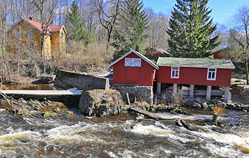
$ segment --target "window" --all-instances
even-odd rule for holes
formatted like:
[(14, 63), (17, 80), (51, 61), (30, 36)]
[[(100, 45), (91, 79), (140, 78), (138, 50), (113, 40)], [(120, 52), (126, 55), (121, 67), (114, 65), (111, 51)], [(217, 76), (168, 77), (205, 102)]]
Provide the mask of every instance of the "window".
[(30, 52), (34, 52), (34, 43), (30, 43), (29, 48)]
[(171, 78), (179, 78), (179, 67), (171, 67)]
[(17, 53), (20, 52), (20, 47), (21, 49), (20, 44), (16, 44), (16, 51)]
[(64, 52), (64, 46), (62, 46), (61, 49), (62, 52)]
[(20, 38), (20, 30), (18, 28), (15, 32), (15, 34), (16, 38)]
[(49, 53), (49, 44), (47, 44), (47, 56)]
[(128, 67), (141, 67), (141, 59), (139, 58), (125, 58), (125, 66)]
[(207, 76), (207, 80), (216, 80), (216, 74), (217, 70), (214, 68), (208, 68)]
[(29, 38), (34, 38), (34, 34), (33, 30), (29, 30), (29, 34), (28, 32)]
[(64, 35), (62, 31), (61, 33), (61, 38), (62, 40)]

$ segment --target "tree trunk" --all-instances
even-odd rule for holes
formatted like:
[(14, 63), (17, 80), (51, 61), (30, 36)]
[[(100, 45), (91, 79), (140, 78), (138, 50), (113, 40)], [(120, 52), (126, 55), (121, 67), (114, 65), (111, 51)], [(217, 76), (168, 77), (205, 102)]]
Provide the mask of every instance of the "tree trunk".
[(213, 114), (213, 118), (212, 121), (215, 125), (219, 124), (217, 123), (218, 115), (214, 114)]
[(248, 68), (248, 59), (245, 60), (246, 68), (246, 74), (247, 84), (249, 84), (249, 80), (248, 77), (249, 73)]

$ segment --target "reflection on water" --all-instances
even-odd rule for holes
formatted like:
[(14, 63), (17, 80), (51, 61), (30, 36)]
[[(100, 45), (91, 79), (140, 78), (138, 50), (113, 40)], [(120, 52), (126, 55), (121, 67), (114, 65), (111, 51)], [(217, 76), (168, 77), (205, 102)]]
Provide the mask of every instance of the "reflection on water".
[[(181, 157), (248, 157), (249, 149), (249, 132), (247, 123), (248, 117), (245, 112), (241, 115), (236, 115), (236, 112), (228, 112), (227, 115), (222, 117), (222, 121), (229, 122), (231, 119), (230, 114), (236, 119), (236, 122), (241, 121), (245, 123), (240, 126), (228, 126), (221, 128), (210, 125), (200, 126), (197, 131), (190, 131), (182, 127), (175, 126), (174, 122), (146, 120), (136, 120), (133, 115), (125, 114), (117, 116), (102, 118), (70, 120), (62, 119), (57, 120), (51, 119), (23, 118), (16, 116), (12, 116), (9, 114), (0, 114), (0, 151), (1, 157), (92, 157)], [(202, 119), (202, 115), (196, 114), (191, 116), (177, 115), (176, 117), (184, 119)], [(160, 113), (160, 116), (169, 117), (173, 117), (172, 115)], [(204, 117), (211, 118), (210, 114)]]

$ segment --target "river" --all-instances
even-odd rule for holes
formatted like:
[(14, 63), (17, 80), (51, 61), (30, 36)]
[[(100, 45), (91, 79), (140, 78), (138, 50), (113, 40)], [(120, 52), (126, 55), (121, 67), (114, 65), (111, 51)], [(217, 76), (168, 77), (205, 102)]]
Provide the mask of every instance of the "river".
[[(182, 127), (177, 126), (173, 123), (169, 121), (158, 121), (143, 119), (132, 114), (125, 114), (103, 118), (86, 118), (79, 116), (75, 118), (48, 119), (14, 116), (10, 114), (0, 114), (0, 153), (1, 157), (46, 157), (50, 158), (65, 157), (79, 158), (84, 157), (114, 157), (112, 158), (125, 157), (129, 158), (138, 157), (148, 158), (155, 157), (230, 157), (249, 157), (249, 124), (249, 116), (245, 112), (227, 111), (225, 115), (220, 117), (223, 122), (232, 124), (221, 128), (211, 125), (198, 125), (198, 131), (190, 131)], [(192, 112), (192, 115), (175, 115), (167, 113), (163, 113), (157, 114), (162, 117), (169, 118), (180, 118), (192, 123), (199, 124), (203, 120), (211, 120), (212, 116), (210, 113)], [(240, 125), (235, 125), (239, 123), (240, 121)]]

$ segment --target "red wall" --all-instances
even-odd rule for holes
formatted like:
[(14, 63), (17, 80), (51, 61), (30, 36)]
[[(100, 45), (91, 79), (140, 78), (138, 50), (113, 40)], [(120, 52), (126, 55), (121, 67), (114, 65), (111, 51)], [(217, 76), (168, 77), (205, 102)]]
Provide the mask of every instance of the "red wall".
[(211, 80), (207, 80), (207, 73), (208, 69), (206, 68), (194, 68), (184, 67), (180, 67), (179, 78), (177, 79), (172, 79), (171, 76), (171, 67), (167, 66), (160, 66), (158, 71), (157, 72), (157, 82), (164, 83), (170, 83), (194, 85), (206, 85), (213, 86), (230, 87), (231, 81), (232, 69), (217, 69), (216, 79), (215, 81)]
[(146, 86), (153, 86), (153, 82), (155, 78), (156, 70), (155, 68), (142, 59), (141, 60), (141, 67), (125, 67), (125, 58), (140, 58), (140, 57), (133, 53), (131, 53), (123, 59), (113, 65), (113, 84), (134, 84)]

